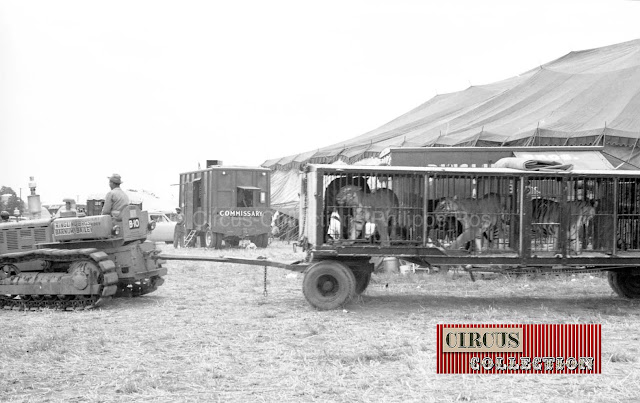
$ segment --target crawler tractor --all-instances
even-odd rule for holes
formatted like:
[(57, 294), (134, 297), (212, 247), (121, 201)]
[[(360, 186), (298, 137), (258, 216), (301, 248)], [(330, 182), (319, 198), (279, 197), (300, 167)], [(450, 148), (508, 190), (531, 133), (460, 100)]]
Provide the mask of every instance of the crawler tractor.
[(114, 296), (138, 296), (152, 292), (163, 283), (162, 276), (168, 272), (162, 265), (163, 261), (157, 258), (158, 251), (154, 243), (145, 240), (148, 232), (154, 226), (149, 221), (147, 212), (135, 206), (129, 206), (122, 213), (121, 219), (114, 219), (109, 215), (79, 216), (72, 210), (63, 211), (60, 217), (49, 219), (35, 219), (0, 224), (0, 308), (26, 310), (48, 308), (67, 310), (74, 309), (88, 309), (101, 306)]

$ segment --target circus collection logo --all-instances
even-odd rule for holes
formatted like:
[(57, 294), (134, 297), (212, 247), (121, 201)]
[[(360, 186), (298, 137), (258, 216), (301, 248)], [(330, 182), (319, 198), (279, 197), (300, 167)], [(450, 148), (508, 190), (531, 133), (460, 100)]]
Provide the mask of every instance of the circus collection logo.
[(601, 373), (601, 324), (572, 324), (470, 325), (449, 325), (439, 324), (437, 328), (437, 373), (445, 374), (470, 373), (500, 374), (525, 373), (538, 374), (542, 373), (555, 374), (594, 374)]

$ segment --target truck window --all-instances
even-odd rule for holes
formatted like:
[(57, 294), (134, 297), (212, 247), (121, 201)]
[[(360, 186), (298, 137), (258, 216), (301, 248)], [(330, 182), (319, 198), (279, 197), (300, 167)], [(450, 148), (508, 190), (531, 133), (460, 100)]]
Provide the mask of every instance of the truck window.
[(253, 207), (254, 205), (253, 199), (254, 197), (254, 190), (250, 189), (238, 188), (237, 199), (237, 207)]

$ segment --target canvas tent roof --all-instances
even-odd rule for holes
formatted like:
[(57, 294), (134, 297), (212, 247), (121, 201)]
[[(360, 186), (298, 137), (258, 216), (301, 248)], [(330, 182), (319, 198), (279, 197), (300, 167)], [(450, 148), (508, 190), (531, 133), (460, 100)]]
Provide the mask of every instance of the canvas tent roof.
[(463, 91), (436, 96), (413, 110), (372, 131), (345, 141), (316, 150), (264, 162), (263, 166), (283, 170), (296, 169), (305, 163), (331, 163), (339, 160), (351, 164), (362, 159), (376, 156), (387, 147), (461, 146), (519, 146), (534, 145), (543, 146), (604, 144), (606, 153), (622, 161), (640, 165), (640, 148), (638, 144), (640, 133), (640, 39), (631, 41), (595, 49), (572, 52), (560, 58), (512, 78), (486, 85), (470, 87)]
[(299, 172), (296, 170), (290, 170), (288, 171), (280, 170), (272, 173), (271, 178), (271, 207), (276, 210), (296, 218), (298, 217), (298, 212), (300, 183)]

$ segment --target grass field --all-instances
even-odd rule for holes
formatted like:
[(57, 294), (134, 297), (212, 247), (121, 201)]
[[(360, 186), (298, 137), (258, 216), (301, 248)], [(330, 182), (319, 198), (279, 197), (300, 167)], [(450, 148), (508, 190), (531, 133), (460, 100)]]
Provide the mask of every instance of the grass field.
[[(631, 402), (640, 400), (640, 371), (637, 364), (640, 345), (640, 303), (622, 300), (612, 294), (605, 277), (586, 274), (512, 279), (503, 276), (472, 282), (467, 274), (452, 272), (445, 274), (375, 274), (365, 294), (338, 311), (318, 311), (309, 306), (301, 292), (302, 275), (271, 267), (268, 271), (268, 296), (263, 296), (263, 269), (259, 267), (210, 263), (168, 262), (169, 274), (164, 285), (152, 294), (136, 299), (116, 299), (103, 308), (92, 311), (65, 312), (44, 310), (39, 312), (0, 311), (0, 402), (222, 401), (319, 402), (525, 401), (534, 398), (547, 401), (592, 401)], [(602, 323), (602, 375), (436, 375), (436, 327), (437, 323)], [(255, 257), (259, 255), (285, 262), (301, 259), (288, 244), (275, 243), (265, 250), (223, 250), (224, 255)], [(162, 246), (167, 252), (221, 255), (221, 251), (197, 249), (174, 251), (171, 246)]]

